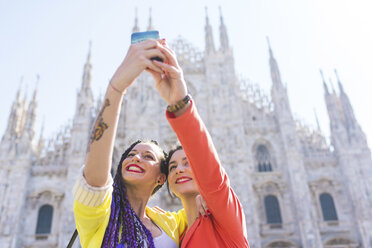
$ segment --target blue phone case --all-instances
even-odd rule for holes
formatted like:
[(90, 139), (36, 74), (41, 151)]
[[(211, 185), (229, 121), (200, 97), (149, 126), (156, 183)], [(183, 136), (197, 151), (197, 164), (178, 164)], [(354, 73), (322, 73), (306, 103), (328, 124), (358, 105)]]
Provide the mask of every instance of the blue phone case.
[(134, 44), (139, 43), (146, 40), (151, 39), (159, 39), (159, 32), (156, 30), (152, 30), (154, 31), (138, 32), (132, 33), (131, 38), (131, 44)]
[[(131, 44), (134, 44), (139, 43), (146, 40), (151, 39), (159, 39), (159, 32), (156, 30), (152, 30), (154, 31), (138, 32), (132, 33), (131, 38)], [(150, 59), (155, 60), (162, 62), (163, 62), (163, 59), (157, 56)]]

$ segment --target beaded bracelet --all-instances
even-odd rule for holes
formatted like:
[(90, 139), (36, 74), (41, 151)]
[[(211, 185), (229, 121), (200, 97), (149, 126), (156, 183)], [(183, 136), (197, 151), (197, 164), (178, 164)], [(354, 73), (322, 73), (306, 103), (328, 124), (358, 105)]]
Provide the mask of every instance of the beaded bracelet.
[(167, 107), (167, 111), (171, 113), (177, 112), (177, 111), (181, 109), (191, 100), (191, 96), (189, 94), (185, 96), (182, 100), (178, 102), (174, 105), (168, 105)]

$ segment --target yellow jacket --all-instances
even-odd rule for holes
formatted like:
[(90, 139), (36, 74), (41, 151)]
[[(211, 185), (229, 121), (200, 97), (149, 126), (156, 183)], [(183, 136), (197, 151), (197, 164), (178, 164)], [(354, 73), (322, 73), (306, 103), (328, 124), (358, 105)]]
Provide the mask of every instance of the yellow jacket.
[[(111, 209), (112, 191), (112, 184), (102, 188), (96, 188), (91, 186), (86, 183), (85, 179), (81, 176), (75, 185), (73, 190), (74, 198), (74, 207), (73, 207), (76, 225), (79, 235), (81, 246), (84, 248), (100, 248), (102, 243), (106, 228), (108, 225)], [(157, 207), (150, 208), (146, 206), (146, 214), (173, 239), (179, 247), (179, 237), (187, 227), (187, 220), (186, 215), (183, 209), (177, 212), (167, 212)]]

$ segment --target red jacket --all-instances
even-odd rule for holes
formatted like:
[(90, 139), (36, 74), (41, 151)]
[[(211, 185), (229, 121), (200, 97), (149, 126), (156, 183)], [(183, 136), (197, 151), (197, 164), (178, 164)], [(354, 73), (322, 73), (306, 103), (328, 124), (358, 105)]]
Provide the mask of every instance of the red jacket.
[(182, 145), (191, 167), (200, 192), (206, 202), (211, 213), (207, 218), (201, 217), (196, 220), (185, 235), (180, 248), (212, 247), (214, 248), (223, 247), (233, 247), (239, 248), (250, 247), (247, 240), (245, 216), (241, 203), (230, 185), (229, 179), (224, 169), (221, 165), (212, 140), (204, 124), (199, 115), (193, 101), (187, 111), (179, 117), (175, 118), (168, 111), (166, 114), (168, 120), (177, 135), (179, 140)]

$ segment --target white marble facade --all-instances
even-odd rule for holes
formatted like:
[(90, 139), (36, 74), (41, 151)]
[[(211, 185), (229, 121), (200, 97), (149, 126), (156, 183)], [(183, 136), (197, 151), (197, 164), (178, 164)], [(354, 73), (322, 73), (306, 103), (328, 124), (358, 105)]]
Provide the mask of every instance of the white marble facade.
[[(287, 90), (281, 81), (278, 65), (269, 46), (269, 63), (272, 80), (271, 97), (264, 95), (259, 87), (237, 77), (234, 68), (234, 57), (228, 38), (222, 15), (219, 30), (221, 47), (215, 49), (212, 29), (206, 16), (204, 52), (199, 50), (182, 38), (175, 39), (172, 44), (183, 70), (188, 87), (213, 138), (222, 162), (245, 209), (249, 243), (252, 248), (320, 248), (372, 247), (372, 164), (370, 150), (367, 144), (365, 135), (354, 116), (352, 107), (339, 79), (339, 94), (329, 91), (324, 80), (325, 99), (330, 120), (331, 144), (327, 142), (320, 130), (314, 130), (294, 120), (288, 100)], [(91, 88), (90, 51), (83, 72), (83, 79), (76, 100), (76, 109), (72, 124), (47, 141), (42, 138), (36, 139), (34, 129), (37, 110), (37, 90), (28, 105), (19, 90), (10, 111), (8, 125), (0, 144), (0, 236), (0, 247), (65, 247), (74, 230), (71, 189), (84, 159), (85, 149), (92, 124), (103, 99), (94, 99)], [(176, 142), (176, 138), (164, 117), (165, 105), (154, 90), (150, 74), (143, 74), (125, 95), (122, 108), (113, 159), (115, 166), (125, 148), (135, 139), (154, 139), (167, 149)], [(179, 201), (169, 198), (165, 189), (150, 201), (166, 209), (178, 209)], [(37, 222), (46, 217), (46, 227)]]

